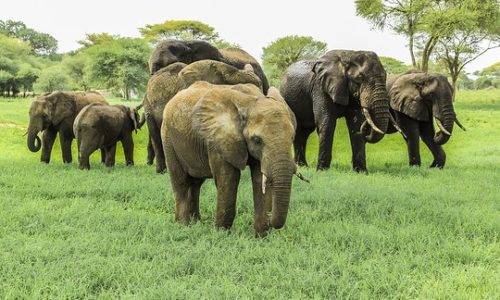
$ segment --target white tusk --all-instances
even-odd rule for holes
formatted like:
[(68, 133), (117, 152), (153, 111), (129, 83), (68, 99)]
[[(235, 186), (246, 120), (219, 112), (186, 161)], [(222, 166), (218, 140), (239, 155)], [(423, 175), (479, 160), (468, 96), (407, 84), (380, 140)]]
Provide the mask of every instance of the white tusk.
[(394, 118), (391, 113), (389, 113), (389, 117), (392, 124), (397, 131), (402, 134), (405, 139), (407, 138), (406, 136), (401, 129)]
[(310, 183), (310, 180), (302, 175), (299, 171), (297, 171), (293, 174), (295, 175), (300, 179), (303, 181), (308, 182), (306, 183)]
[(372, 128), (372, 129), (381, 134), (384, 134), (384, 132), (377, 127), (374, 123), (372, 119), (368, 110), (369, 109), (363, 108), (363, 112), (365, 116), (366, 120)]
[(451, 136), (451, 133), (445, 129), (442, 123), (441, 122), (438, 118), (435, 118), (436, 122), (438, 126), (442, 132), (449, 136)]
[(464, 131), (466, 131), (465, 127), (462, 125), (458, 119), (459, 118), (455, 118), (455, 123)]
[(263, 172), (262, 177), (262, 193), (265, 194), (266, 192), (267, 178), (265, 174)]

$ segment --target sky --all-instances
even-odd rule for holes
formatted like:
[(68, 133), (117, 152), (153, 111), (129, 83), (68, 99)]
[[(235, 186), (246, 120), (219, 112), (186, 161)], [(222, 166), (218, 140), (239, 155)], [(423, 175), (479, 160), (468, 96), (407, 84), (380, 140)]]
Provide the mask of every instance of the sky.
[[(238, 44), (245, 50), (259, 60), (262, 54), (262, 48), (278, 38), (288, 35), (307, 35), (328, 44), (328, 49), (372, 50), (380, 56), (390, 56), (409, 64), (410, 59), (405, 38), (394, 34), (388, 30), (384, 31), (376, 30), (363, 18), (356, 16), (354, 0), (266, 0), (239, 1), (235, 0), (180, 0), (176, 1), (162, 0), (157, 1), (149, 0), (130, 1), (124, 0), (87, 0), (83, 1), (65, 0), (5, 0), (0, 11), (0, 20), (10, 19), (23, 21), (27, 26), (41, 32), (47, 32), (59, 41), (59, 53), (76, 49), (80, 45), (75, 41), (84, 39), (86, 33), (97, 33), (104, 32), (129, 37), (140, 37), (138, 28), (172, 19), (183, 20), (198, 20), (213, 26), (223, 39)], [(500, 49), (496, 48), (490, 51), (469, 64), (465, 69), (470, 72), (484, 68), (500, 60)]]

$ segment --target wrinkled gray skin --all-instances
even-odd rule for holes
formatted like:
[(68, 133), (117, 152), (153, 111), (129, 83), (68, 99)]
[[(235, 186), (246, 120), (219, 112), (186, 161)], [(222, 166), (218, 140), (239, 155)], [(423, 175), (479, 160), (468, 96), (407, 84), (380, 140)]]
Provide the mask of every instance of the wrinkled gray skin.
[[(27, 145), (30, 151), (37, 152), (42, 148), (41, 161), (46, 163), (50, 162), (52, 148), (57, 134), (59, 133), (63, 162), (69, 164), (72, 160), (71, 145), (74, 137), (73, 130), (73, 122), (78, 113), (87, 105), (93, 103), (97, 103), (108, 104), (104, 97), (100, 94), (96, 92), (58, 92), (47, 93), (37, 97), (32, 103), (30, 107), (29, 114), (30, 118), (27, 135)], [(38, 132), (43, 132), (41, 141), (38, 136)]]
[[(434, 167), (443, 168), (446, 161), (446, 155), (441, 145), (445, 144), (451, 136), (441, 130), (436, 132), (433, 123), (433, 118), (438, 120), (443, 126), (448, 133), (452, 134), (456, 116), (454, 110), (452, 96), (452, 88), (445, 76), (435, 73), (425, 73), (417, 71), (410, 71), (404, 74), (388, 78), (387, 87), (389, 93), (391, 112), (394, 116), (396, 121), (406, 137), (409, 161), (410, 165), (420, 166), (421, 162), (419, 148), (420, 137), (432, 153), (434, 159), (430, 167)], [(390, 126), (388, 133), (396, 132), (394, 128)]]
[(261, 81), (265, 93), (269, 87), (268, 81), (259, 63), (249, 54), (243, 50), (235, 48), (217, 49), (208, 42), (195, 40), (187, 41), (174, 40), (170, 39), (159, 42), (156, 47), (149, 60), (150, 72), (151, 75), (162, 68), (176, 62), (181, 62), (187, 64), (200, 60), (209, 59), (224, 62), (239, 69), (243, 69), (246, 64), (250, 64)]
[[(216, 227), (231, 228), (236, 212), (236, 197), (241, 171), (249, 164), (251, 172), (255, 213), (254, 218), (254, 225), (257, 235), (264, 236), (270, 227), (279, 228), (284, 226), (287, 216), (291, 190), (292, 176), (297, 170), (290, 152), (296, 123), (293, 114), (275, 88), (270, 88), (266, 97), (254, 86), (249, 84), (230, 86), (219, 86), (200, 81), (180, 92), (166, 105), (161, 129), (163, 145), (170, 174), (170, 178), (176, 204), (175, 217), (180, 223), (188, 224), (192, 218), (196, 220), (200, 219), (199, 204), (200, 187), (206, 178), (214, 178), (217, 189), (217, 198)], [(266, 214), (271, 211), (271, 220)]]
[[(297, 129), (294, 141), (295, 160), (300, 165), (307, 165), (305, 154), (307, 141), (310, 134), (316, 129), (319, 136), (319, 153), (317, 170), (329, 169), (332, 156), (332, 147), (337, 118), (345, 117), (349, 132), (352, 152), (352, 164), (355, 171), (366, 171), (366, 159), (365, 142), (376, 143), (382, 139), (387, 129), (389, 120), (389, 106), (386, 87), (386, 73), (377, 55), (373, 52), (367, 51), (334, 50), (328, 52), (318, 60), (300, 61), (290, 66), (287, 70), (282, 81), (280, 91), (297, 118)], [(379, 132), (365, 122), (365, 117), (368, 113)], [(368, 111), (363, 113), (363, 107)]]
[(134, 144), (131, 132), (139, 130), (144, 123), (144, 120), (140, 121), (138, 112), (133, 108), (122, 105), (105, 105), (94, 103), (83, 108), (77, 116), (74, 122), (73, 129), (77, 141), (79, 157), (79, 169), (90, 169), (89, 156), (99, 148), (103, 154), (103, 161), (107, 167), (112, 167), (115, 163), (116, 143), (121, 140), (126, 161), (126, 165), (134, 165), (133, 154)]
[(254, 72), (252, 66), (248, 65), (242, 70), (222, 62), (211, 60), (200, 60), (187, 65), (179, 62), (172, 64), (158, 71), (149, 79), (143, 104), (146, 115), (150, 138), (156, 157), (156, 169), (159, 174), (167, 170), (161, 144), (160, 129), (163, 118), (163, 110), (168, 101), (180, 91), (188, 87), (197, 81), (201, 80), (216, 84), (228, 84), (232, 85), (240, 83), (250, 83), (256, 85), (261, 89), (261, 84), (260, 80)]

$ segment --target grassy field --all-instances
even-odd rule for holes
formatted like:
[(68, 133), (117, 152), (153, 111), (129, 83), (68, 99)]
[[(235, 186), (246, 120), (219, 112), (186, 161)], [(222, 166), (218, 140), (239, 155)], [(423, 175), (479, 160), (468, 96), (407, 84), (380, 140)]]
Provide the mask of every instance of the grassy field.
[[(79, 171), (76, 164), (63, 165), (59, 145), (55, 145), (51, 163), (47, 165), (39, 163), (39, 153), (29, 153), (23, 134), (26, 130), (29, 100), (0, 99), (0, 299), (44, 298), (205, 299), (307, 299), (500, 299), (500, 90), (462, 92), (457, 96), (456, 111), (468, 132), (457, 130), (445, 148), (449, 158), (445, 170), (432, 170), (425, 167), (432, 162), (428, 150), (422, 149), (423, 168), (408, 168), (404, 141), (399, 135), (386, 136), (380, 143), (368, 146), (368, 175), (357, 175), (350, 170), (350, 152), (344, 123), (341, 119), (335, 137), (333, 169), (321, 173), (305, 168), (300, 171), (311, 179), (311, 185), (294, 180), (289, 218), (284, 229), (272, 232), (266, 239), (254, 239), (251, 191), (248, 169), (243, 174), (238, 197), (238, 213), (232, 230), (228, 232), (214, 229), (215, 193), (213, 182), (209, 181), (203, 186), (201, 204), (202, 222), (186, 227), (174, 223), (173, 202), (168, 175), (156, 175), (153, 167), (145, 165), (146, 129), (136, 136), (135, 167), (125, 167), (121, 148), (118, 154), (116, 168), (107, 169), (98, 163), (99, 154), (93, 154), (90, 171)], [(315, 164), (317, 138), (309, 141), (308, 160)]]

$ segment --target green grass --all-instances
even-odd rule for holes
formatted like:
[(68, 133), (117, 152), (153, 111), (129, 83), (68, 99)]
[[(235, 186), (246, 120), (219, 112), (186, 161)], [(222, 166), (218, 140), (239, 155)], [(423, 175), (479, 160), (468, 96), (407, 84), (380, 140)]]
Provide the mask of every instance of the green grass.
[[(145, 165), (146, 129), (136, 136), (136, 167), (125, 167), (122, 151), (118, 154), (116, 168), (107, 169), (98, 163), (99, 155), (93, 154), (91, 171), (79, 171), (75, 163), (63, 166), (59, 145), (55, 146), (50, 165), (39, 164), (39, 154), (27, 151), (23, 134), (26, 130), (29, 101), (0, 99), (0, 267), (0, 299), (36, 298), (217, 299), (251, 298), (276, 299), (329, 298), (334, 299), (500, 299), (500, 139), (500, 90), (459, 93), (455, 110), (468, 132), (457, 131), (445, 148), (449, 157), (445, 170), (408, 167), (404, 142), (398, 134), (387, 136), (379, 143), (367, 147), (369, 175), (357, 175), (350, 170), (350, 152), (344, 122), (340, 119), (334, 146), (334, 163), (331, 170), (319, 173), (305, 168), (300, 171), (311, 179), (311, 185), (294, 180), (289, 218), (284, 229), (272, 232), (266, 239), (254, 239), (253, 208), (248, 170), (243, 173), (238, 196), (238, 213), (233, 228), (228, 232), (215, 229), (213, 225), (216, 193), (211, 179), (203, 185), (201, 201), (202, 222), (186, 227), (174, 222), (172, 197), (168, 175), (156, 175), (153, 167)], [(308, 160), (315, 164), (317, 137), (312, 137), (309, 142)], [(431, 158), (427, 150), (422, 149), (423, 165), (430, 164)]]

